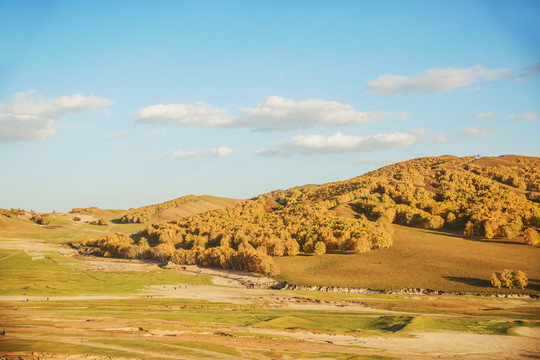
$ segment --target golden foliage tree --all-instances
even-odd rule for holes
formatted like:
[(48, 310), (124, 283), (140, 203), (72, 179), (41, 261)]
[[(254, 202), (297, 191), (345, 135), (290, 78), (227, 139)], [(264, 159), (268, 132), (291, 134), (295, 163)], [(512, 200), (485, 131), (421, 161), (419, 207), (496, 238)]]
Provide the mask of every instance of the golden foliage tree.
[(528, 285), (528, 281), (527, 277), (525, 273), (521, 271), (517, 271), (506, 269), (500, 273), (498, 272), (493, 273), (491, 277), (491, 282), (492, 286), (498, 288), (502, 287), (511, 288), (519, 288), (523, 289)]
[(529, 227), (524, 231), (523, 235), (525, 243), (535, 246), (539, 244), (540, 240), (540, 236), (538, 234), (537, 230), (531, 227)]
[(324, 255), (326, 252), (326, 246), (324, 242), (322, 241), (318, 241), (314, 246), (314, 254), (320, 256)]

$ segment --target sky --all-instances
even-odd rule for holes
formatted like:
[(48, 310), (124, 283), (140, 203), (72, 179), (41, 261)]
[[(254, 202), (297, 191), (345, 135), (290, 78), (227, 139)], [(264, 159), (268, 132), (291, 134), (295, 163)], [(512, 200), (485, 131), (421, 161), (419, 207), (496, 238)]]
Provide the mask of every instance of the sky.
[(158, 203), (189, 194), (249, 198), (273, 190), (349, 179), (388, 164), (417, 157), (451, 154), (456, 156), (513, 154), (540, 156), (540, 1), (161, 1), (52, 1), (1, 0), (0, 11), (0, 208), (19, 208), (38, 211), (68, 211), (75, 207), (125, 209)]

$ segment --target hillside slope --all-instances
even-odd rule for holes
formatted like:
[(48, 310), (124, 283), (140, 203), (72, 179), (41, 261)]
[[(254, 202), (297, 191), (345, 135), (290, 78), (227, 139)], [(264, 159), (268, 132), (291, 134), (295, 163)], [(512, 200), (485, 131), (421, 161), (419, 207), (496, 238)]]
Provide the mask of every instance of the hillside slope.
[(162, 203), (145, 206), (130, 210), (120, 218), (123, 223), (144, 223), (148, 222), (153, 223), (169, 221), (178, 218), (192, 215), (213, 209), (222, 208), (243, 200), (203, 195), (203, 196), (188, 195), (168, 201)]
[[(519, 239), (523, 230), (528, 228), (535, 232), (540, 223), (540, 205), (528, 196), (536, 189), (538, 168), (537, 158), (506, 156), (501, 159), (495, 158), (459, 157), (447, 156), (419, 158), (387, 166), (356, 178), (315, 186), (311, 185), (270, 192), (226, 208), (213, 210), (168, 222), (151, 225), (135, 237), (86, 238), (83, 244), (111, 256), (134, 257), (152, 257), (164, 261), (169, 260), (177, 263), (247, 270), (276, 275), (280, 271), (273, 258), (284, 256), (294, 256), (301, 252), (305, 254), (323, 254), (327, 252), (335, 254), (363, 254), (392, 246), (393, 223), (411, 227), (444, 231), (443, 236), (461, 237), (463, 233), (474, 240), (505, 239), (498, 248), (504, 257), (505, 241)], [(526, 182), (526, 189), (519, 189), (493, 176), (493, 168), (502, 169), (514, 179)], [(522, 245), (516, 251), (530, 252), (526, 258), (538, 259), (538, 248)], [(455, 276), (448, 268), (444, 272), (449, 276)], [(510, 263), (519, 266), (519, 258)], [(493, 266), (488, 271), (503, 270)], [(358, 260), (370, 258), (361, 255)], [(339, 271), (330, 276), (340, 276)], [(279, 260), (282, 265), (289, 261)]]

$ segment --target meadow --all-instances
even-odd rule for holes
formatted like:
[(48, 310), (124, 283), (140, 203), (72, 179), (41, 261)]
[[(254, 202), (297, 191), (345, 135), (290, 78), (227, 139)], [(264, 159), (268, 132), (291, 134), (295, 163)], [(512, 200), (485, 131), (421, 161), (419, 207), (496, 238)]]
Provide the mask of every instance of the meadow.
[[(303, 256), (274, 258), (282, 272), (277, 279), (296, 285), (350, 287), (389, 290), (409, 288), (418, 288), (449, 291), (481, 293), (506, 293), (510, 292), (536, 294), (540, 293), (540, 248), (528, 246), (520, 239), (510, 240), (505, 239), (465, 238), (456, 232), (430, 230), (394, 225), (394, 244), (389, 249), (373, 250), (364, 254), (334, 254), (328, 253), (323, 256)], [(528, 276), (530, 284), (524, 289), (496, 289), (491, 286), (490, 277), (492, 273), (505, 269), (523, 270)]]
[[(189, 274), (179, 270), (161, 269), (151, 263), (146, 270), (132, 270), (132, 266), (147, 266), (131, 260), (82, 258), (60, 241), (11, 239), (1, 238), (0, 246), (0, 329), (6, 329), (6, 336), (0, 336), (0, 355), (8, 359), (77, 359), (104, 359), (110, 357), (118, 359), (375, 359), (427, 359), (435, 356), (451, 359), (523, 359), (536, 356), (540, 327), (540, 307), (536, 299), (477, 296), (432, 296), (342, 293), (256, 289), (234, 286), (215, 286), (210, 276)], [(332, 253), (323, 257), (301, 256), (288, 258), (310, 261), (332, 260)], [(125, 266), (115, 270), (98, 270), (100, 262)], [(334, 271), (332, 266), (321, 266), (319, 271)], [(358, 255), (340, 255), (344, 259)]]

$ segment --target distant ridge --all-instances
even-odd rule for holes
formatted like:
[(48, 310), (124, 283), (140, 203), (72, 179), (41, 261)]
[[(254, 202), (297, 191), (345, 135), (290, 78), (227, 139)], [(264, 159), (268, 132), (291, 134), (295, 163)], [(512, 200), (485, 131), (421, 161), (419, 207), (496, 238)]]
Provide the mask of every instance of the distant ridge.
[(161, 203), (131, 209), (119, 219), (124, 223), (144, 223), (149, 222), (153, 223), (169, 221), (177, 218), (192, 215), (209, 210), (220, 208), (243, 201), (238, 199), (234, 199), (204, 195), (202, 196), (188, 195)]

